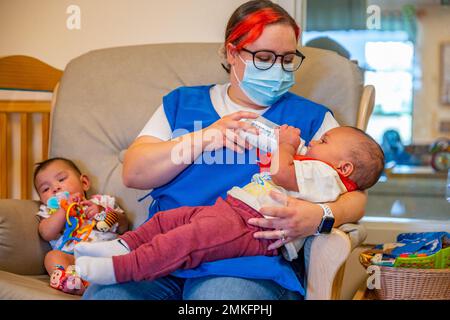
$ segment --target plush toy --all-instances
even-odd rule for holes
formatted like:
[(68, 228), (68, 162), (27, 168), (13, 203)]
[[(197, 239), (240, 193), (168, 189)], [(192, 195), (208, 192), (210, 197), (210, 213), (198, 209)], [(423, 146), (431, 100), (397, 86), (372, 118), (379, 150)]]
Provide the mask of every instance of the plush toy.
[(87, 287), (88, 283), (80, 278), (78, 274), (76, 273), (75, 266), (68, 266), (66, 270), (60, 265), (56, 265), (54, 270), (50, 277), (50, 286), (56, 289), (60, 290), (64, 292), (83, 291)]
[(60, 265), (56, 265), (55, 268), (50, 277), (50, 286), (56, 289), (62, 290), (63, 286), (62, 280), (65, 278), (65, 272), (64, 267), (63, 267)]
[(115, 224), (118, 222), (118, 214), (114, 211), (106, 207), (105, 211), (102, 212), (96, 215), (95, 218), (97, 221), (96, 225), (96, 229), (102, 232), (108, 232), (113, 226)]
[(118, 216), (117, 212), (112, 208), (116, 208), (115, 202), (115, 198), (108, 195), (92, 195), (91, 201), (105, 209), (101, 212), (97, 214), (94, 218), (97, 221), (96, 226), (96, 230), (103, 232), (109, 232), (118, 221)]

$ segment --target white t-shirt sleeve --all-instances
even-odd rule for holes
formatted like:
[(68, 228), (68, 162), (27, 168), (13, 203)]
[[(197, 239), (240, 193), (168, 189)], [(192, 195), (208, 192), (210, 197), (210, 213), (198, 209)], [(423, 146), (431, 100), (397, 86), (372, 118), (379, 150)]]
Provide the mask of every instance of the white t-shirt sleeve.
[(162, 103), (157, 109), (141, 131), (137, 137), (146, 136), (150, 136), (155, 137), (164, 141), (170, 140), (172, 136), (172, 131), (169, 123), (165, 113)]
[(290, 192), (290, 196), (313, 202), (327, 202), (334, 201), (338, 198), (340, 194), (347, 192), (345, 185), (342, 182), (337, 172), (327, 164), (317, 160), (304, 160), (302, 161), (294, 160), (295, 173), (299, 192)]
[(330, 112), (326, 112), (322, 124), (313, 137), (312, 140), (319, 140), (324, 133), (336, 127), (337, 127), (341, 126), (339, 124)]

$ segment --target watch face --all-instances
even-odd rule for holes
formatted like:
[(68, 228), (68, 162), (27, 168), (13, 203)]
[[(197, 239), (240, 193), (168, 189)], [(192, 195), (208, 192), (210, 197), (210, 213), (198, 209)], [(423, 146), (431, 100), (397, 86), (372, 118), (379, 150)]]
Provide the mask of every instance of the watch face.
[(333, 227), (335, 219), (332, 217), (325, 217), (322, 223), (321, 230), (320, 228), (320, 233), (330, 233)]

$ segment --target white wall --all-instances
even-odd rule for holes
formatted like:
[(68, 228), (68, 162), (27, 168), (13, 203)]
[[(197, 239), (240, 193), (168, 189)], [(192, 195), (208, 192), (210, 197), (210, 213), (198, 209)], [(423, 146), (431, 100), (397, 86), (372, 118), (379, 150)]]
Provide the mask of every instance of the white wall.
[(445, 137), (450, 138), (450, 133), (439, 132), (439, 123), (442, 121), (450, 121), (450, 106), (442, 104), (440, 100), (440, 73), (442, 68), (440, 58), (440, 45), (445, 42), (450, 42), (450, 6), (432, 6), (428, 7), (424, 7), (421, 15), (418, 21), (418, 26), (417, 45), (416, 49), (418, 62), (421, 67), (421, 74), (418, 75), (415, 91), (413, 117), (413, 140), (417, 143), (429, 143), (440, 137)]
[[(0, 0), (0, 57), (12, 55), (28, 55), (39, 59), (52, 66), (63, 70), (70, 60), (91, 50), (109, 47), (155, 43), (180, 42), (220, 42), (224, 40), (225, 27), (229, 18), (235, 9), (248, 0), (76, 0)], [(17, 117), (12, 117), (11, 127), (13, 142), (12, 148), (11, 181), (19, 181), (20, 167), (18, 161), (19, 154), (17, 142), (19, 129)], [(303, 0), (274, 0), (300, 21)], [(66, 11), (72, 4), (80, 8), (80, 29), (71, 30), (66, 26), (72, 15)], [(39, 146), (33, 146), (33, 161), (40, 161)], [(11, 197), (19, 198), (19, 186), (13, 182)], [(33, 120), (33, 137), (39, 128), (39, 124)]]
[[(74, 57), (94, 49), (126, 45), (172, 42), (219, 42), (223, 40), (225, 27), (228, 19), (234, 10), (247, 0), (169, 0), (165, 1), (155, 0), (55, 0), (0, 0), (0, 56), (20, 54), (33, 56), (55, 67), (62, 69)], [(71, 16), (65, 12), (70, 5), (78, 5), (81, 11), (81, 30), (69, 30), (66, 26), (66, 20)]]
[[(0, 0), (0, 57), (11, 55), (26, 55), (34, 57), (62, 70), (70, 60), (88, 51), (101, 48), (139, 44), (173, 42), (218, 42), (223, 41), (225, 27), (228, 19), (234, 10), (247, 0), (112, 0)], [(18, 141), (20, 132), (18, 116), (11, 116), (12, 153), (10, 166), (11, 198), (20, 198), (20, 170)], [(80, 29), (69, 30), (65, 24), (70, 17), (66, 9), (71, 5), (79, 6), (81, 20)], [(39, 120), (33, 119), (32, 130), (33, 142), (39, 142), (40, 134)], [(33, 143), (32, 162), (40, 161), (40, 143)], [(37, 198), (33, 189), (33, 198)]]

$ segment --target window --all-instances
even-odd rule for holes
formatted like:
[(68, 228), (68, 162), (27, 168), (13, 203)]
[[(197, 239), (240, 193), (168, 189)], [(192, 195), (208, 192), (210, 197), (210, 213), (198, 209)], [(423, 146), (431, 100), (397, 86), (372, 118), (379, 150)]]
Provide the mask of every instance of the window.
[(414, 45), (408, 38), (408, 33), (400, 31), (352, 30), (338, 30), (340, 31), (304, 32), (303, 39), (305, 45), (313, 43), (318, 39), (329, 38), (338, 43), (349, 59), (354, 60), (364, 72), (364, 84), (374, 85), (376, 89), (376, 97), (374, 111), (367, 128), (368, 133), (381, 143), (383, 134), (386, 130), (393, 129), (399, 132), (403, 143), (410, 144), (412, 137), (413, 75)]
[(402, 42), (398, 41), (382, 41), (374, 42), (370, 41), (365, 43), (365, 55), (366, 65), (364, 77), (365, 83), (374, 85), (376, 89), (376, 98), (374, 112), (370, 120), (368, 127), (367, 132), (373, 136), (377, 141), (381, 142), (383, 133), (390, 129), (394, 129), (398, 131), (404, 144), (411, 144), (412, 124), (413, 71), (413, 59), (414, 47), (412, 42), (406, 41)]

